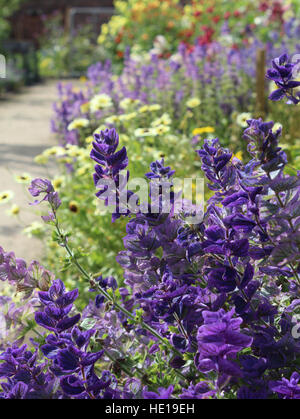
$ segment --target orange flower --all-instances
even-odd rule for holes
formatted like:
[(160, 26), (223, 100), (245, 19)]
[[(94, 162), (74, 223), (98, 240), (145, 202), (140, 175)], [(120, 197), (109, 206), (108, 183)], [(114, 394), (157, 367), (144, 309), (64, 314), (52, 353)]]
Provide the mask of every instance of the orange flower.
[(174, 28), (175, 24), (173, 21), (169, 21), (167, 24), (167, 28), (170, 29)]

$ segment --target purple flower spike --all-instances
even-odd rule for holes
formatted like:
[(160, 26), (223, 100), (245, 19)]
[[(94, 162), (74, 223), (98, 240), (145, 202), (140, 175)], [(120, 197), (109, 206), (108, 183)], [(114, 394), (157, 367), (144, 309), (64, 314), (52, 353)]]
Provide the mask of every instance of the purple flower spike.
[(43, 179), (37, 178), (32, 181), (31, 185), (28, 189), (32, 196), (36, 197), (40, 195), (41, 193), (45, 193), (48, 194), (54, 191), (54, 189), (50, 181), (46, 179)]
[(267, 70), (266, 77), (270, 80), (274, 81), (278, 88), (278, 89), (272, 92), (269, 99), (273, 101), (278, 101), (286, 97), (293, 103), (296, 105), (300, 102), (300, 97), (298, 92), (296, 96), (292, 90), (300, 86), (300, 82), (292, 79), (295, 77), (296, 63), (289, 62), (289, 58), (287, 54), (283, 54), (277, 58), (272, 61), (272, 68)]

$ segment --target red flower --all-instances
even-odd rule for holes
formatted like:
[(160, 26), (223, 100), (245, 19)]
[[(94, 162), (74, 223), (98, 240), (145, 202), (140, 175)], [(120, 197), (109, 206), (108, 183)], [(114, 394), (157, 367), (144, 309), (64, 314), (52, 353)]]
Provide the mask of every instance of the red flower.
[(193, 45), (188, 45), (187, 48), (187, 52), (191, 54), (194, 50), (195, 48), (195, 46)]
[(215, 32), (214, 29), (207, 27), (205, 27), (204, 32), (205, 30), (205, 34), (197, 39), (198, 44), (201, 45), (206, 45), (212, 43), (213, 39), (213, 36)]
[(219, 15), (215, 15), (217, 16), (214, 16), (212, 20), (213, 20), (214, 23), (218, 23), (220, 21), (221, 17)]
[(231, 17), (231, 13), (229, 11), (224, 14), (224, 19), (226, 19), (226, 20), (230, 18)]
[(264, 12), (268, 10), (269, 8), (269, 4), (265, 1), (264, 1), (260, 4), (259, 9), (260, 11)]
[(185, 37), (188, 38), (192, 37), (193, 33), (193, 31), (186, 31), (185, 33)]

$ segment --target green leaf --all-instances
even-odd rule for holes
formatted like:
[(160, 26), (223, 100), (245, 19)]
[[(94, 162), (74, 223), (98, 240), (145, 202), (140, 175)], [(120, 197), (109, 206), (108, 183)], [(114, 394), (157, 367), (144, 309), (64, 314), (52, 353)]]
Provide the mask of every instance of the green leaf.
[(85, 318), (87, 319), (84, 319), (82, 323), (80, 324), (81, 328), (85, 330), (89, 330), (93, 328), (94, 327), (96, 323), (96, 319), (89, 318)]

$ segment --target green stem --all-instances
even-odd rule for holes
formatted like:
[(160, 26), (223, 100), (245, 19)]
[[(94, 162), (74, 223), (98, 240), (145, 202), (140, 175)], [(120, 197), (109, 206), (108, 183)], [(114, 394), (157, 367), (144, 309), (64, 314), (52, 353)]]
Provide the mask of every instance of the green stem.
[(115, 301), (113, 297), (106, 292), (99, 284), (96, 284), (94, 280), (86, 270), (81, 266), (73, 252), (69, 246), (66, 239), (65, 235), (61, 232), (58, 221), (56, 215), (56, 211), (52, 208), (53, 212), (55, 216), (55, 227), (61, 241), (60, 245), (65, 248), (72, 262), (77, 268), (82, 275), (88, 280), (92, 287), (96, 286), (100, 292), (106, 299), (112, 303), (115, 308), (125, 314), (133, 323), (141, 325), (145, 329), (154, 336), (162, 343), (167, 346), (178, 356), (182, 357), (182, 354), (174, 347), (170, 344), (168, 340), (163, 338), (156, 330), (143, 321), (137, 321), (134, 315), (121, 305)]

